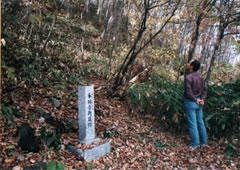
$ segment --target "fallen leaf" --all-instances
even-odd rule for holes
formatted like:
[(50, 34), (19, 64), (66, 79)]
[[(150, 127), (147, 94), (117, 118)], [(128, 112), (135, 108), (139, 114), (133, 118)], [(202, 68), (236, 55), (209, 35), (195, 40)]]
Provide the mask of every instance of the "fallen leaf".
[(37, 162), (33, 159), (30, 159), (31, 164), (32, 163), (33, 163)]
[(10, 159), (6, 159), (5, 162), (6, 163), (10, 164), (14, 162), (15, 159), (13, 158), (8, 158)]
[(15, 166), (15, 168), (14, 166), (12, 170), (21, 170), (23, 169), (19, 166)]

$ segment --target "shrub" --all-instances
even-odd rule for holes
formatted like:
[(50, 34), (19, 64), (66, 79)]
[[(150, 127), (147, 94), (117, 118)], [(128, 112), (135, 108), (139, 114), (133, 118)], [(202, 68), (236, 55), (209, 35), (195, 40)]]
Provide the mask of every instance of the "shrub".
[(51, 161), (47, 167), (46, 166), (46, 170), (64, 170), (64, 164), (63, 166), (62, 162)]
[(12, 121), (13, 113), (12, 108), (5, 105), (5, 103), (3, 103), (1, 104), (2, 112), (2, 113), (4, 117), (7, 121), (9, 123), (13, 122)]
[(185, 128), (182, 126), (184, 119), (183, 120), (184, 115), (183, 102), (183, 87), (182, 83), (173, 83), (167, 80), (161, 79), (156, 75), (152, 77), (151, 81), (147, 82), (137, 85), (130, 89), (130, 94), (133, 107), (137, 109), (134, 111), (139, 111), (142, 113), (146, 114), (150, 113), (158, 116), (164, 128), (168, 129), (172, 128), (175, 130)]
[(212, 136), (218, 138), (224, 136), (226, 137), (234, 135), (237, 131), (239, 134), (240, 128), (240, 82), (239, 80), (237, 81), (233, 81), (229, 83), (221, 85), (215, 85), (209, 86), (208, 91), (208, 96), (206, 102), (207, 102), (205, 110), (206, 114), (205, 118), (206, 124), (206, 126)]
[[(136, 112), (144, 114), (152, 114), (159, 117), (161, 125), (165, 128), (175, 130), (176, 132), (180, 130), (185, 130), (187, 125), (183, 106), (183, 82), (175, 83), (162, 79), (157, 76), (153, 76), (149, 82), (147, 82), (133, 86), (130, 90), (131, 103)], [(220, 85), (210, 85), (208, 88), (208, 94), (204, 111), (206, 126), (210, 137), (216, 138), (225, 137), (230, 137), (240, 132), (240, 80), (236, 81), (232, 81), (232, 82)]]

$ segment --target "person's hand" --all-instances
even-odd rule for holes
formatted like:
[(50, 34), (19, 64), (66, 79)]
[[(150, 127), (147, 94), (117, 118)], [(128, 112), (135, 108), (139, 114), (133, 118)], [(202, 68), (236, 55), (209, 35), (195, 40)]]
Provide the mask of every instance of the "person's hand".
[(204, 106), (203, 105), (205, 104), (204, 100), (200, 100), (200, 105)]
[(196, 103), (199, 105), (201, 104), (201, 100), (197, 99)]
[(204, 100), (197, 100), (197, 104), (203, 106), (205, 104)]

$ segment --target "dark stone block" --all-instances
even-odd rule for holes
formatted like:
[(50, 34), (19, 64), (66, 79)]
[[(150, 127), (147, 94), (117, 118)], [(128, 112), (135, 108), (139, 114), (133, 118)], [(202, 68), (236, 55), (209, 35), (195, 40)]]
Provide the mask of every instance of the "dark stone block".
[(30, 125), (26, 123), (23, 123), (19, 128), (18, 126), (17, 132), (17, 136), (18, 146), (23, 150), (25, 150), (31, 152), (39, 152), (40, 149), (39, 144), (37, 138), (34, 134), (34, 129), (30, 127)]
[(43, 162), (39, 162), (35, 164), (36, 165), (26, 167), (22, 170), (40, 170), (47, 169), (47, 164)]

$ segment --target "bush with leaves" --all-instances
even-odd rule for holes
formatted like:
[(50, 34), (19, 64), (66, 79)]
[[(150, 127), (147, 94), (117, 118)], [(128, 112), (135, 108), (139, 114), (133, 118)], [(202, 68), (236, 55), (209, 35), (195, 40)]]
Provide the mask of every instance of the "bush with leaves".
[[(149, 82), (147, 82), (133, 86), (130, 90), (131, 103), (135, 109), (134, 111), (146, 114), (150, 114), (150, 113), (159, 117), (161, 125), (165, 128), (170, 129), (177, 131), (182, 130), (186, 130), (186, 124), (187, 126), (183, 105), (183, 82), (175, 83), (169, 81), (161, 78), (157, 76), (153, 76)], [(210, 137), (218, 138), (223, 137), (230, 137), (240, 132), (240, 80), (236, 81), (232, 81), (232, 82), (220, 85), (210, 85), (208, 89), (208, 95), (206, 100), (206, 104), (204, 108), (204, 115), (207, 129)]]
[(2, 112), (2, 113), (4, 117), (7, 121), (9, 123), (11, 123), (12, 122), (13, 112), (11, 107), (6, 106), (6, 104), (4, 103), (1, 104)]
[(164, 128), (171, 129), (175, 130), (184, 128), (185, 121), (184, 117), (183, 100), (183, 87), (182, 83), (173, 83), (167, 80), (162, 79), (155, 75), (151, 79), (151, 81), (136, 85), (130, 89), (130, 94), (132, 103), (137, 110), (135, 110), (140, 112), (146, 114), (150, 113), (158, 116)]
[(62, 162), (51, 161), (47, 167), (46, 166), (46, 170), (64, 170), (64, 164), (63, 166)]
[(221, 85), (213, 85), (208, 88), (208, 96), (206, 102), (206, 106), (205, 110), (206, 114), (206, 118), (205, 119), (207, 128), (212, 136), (219, 138), (223, 136), (228, 137), (234, 135), (238, 132), (239, 134), (240, 128), (240, 82), (239, 80), (237, 81), (233, 81), (229, 83)]

